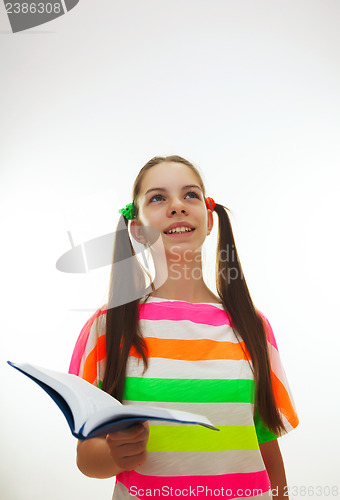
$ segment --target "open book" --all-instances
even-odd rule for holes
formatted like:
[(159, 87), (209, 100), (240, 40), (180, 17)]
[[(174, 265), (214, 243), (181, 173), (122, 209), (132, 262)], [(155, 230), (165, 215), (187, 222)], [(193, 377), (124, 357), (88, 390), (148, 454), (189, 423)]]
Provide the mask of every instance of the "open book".
[(27, 363), (19, 364), (8, 361), (8, 364), (27, 376), (35, 382), (47, 392), (63, 412), (73, 435), (80, 440), (84, 440), (124, 429), (140, 421), (153, 420), (160, 420), (188, 424), (198, 424), (214, 430), (218, 430), (206, 417), (179, 410), (170, 410), (162, 408), (144, 406), (124, 405), (107, 393), (79, 377), (75, 375), (44, 369)]

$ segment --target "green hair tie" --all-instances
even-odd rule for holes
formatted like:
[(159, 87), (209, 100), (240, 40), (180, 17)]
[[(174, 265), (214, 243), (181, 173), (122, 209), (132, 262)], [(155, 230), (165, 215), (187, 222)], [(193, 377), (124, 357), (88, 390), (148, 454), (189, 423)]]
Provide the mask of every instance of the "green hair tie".
[(135, 218), (135, 212), (134, 208), (133, 203), (128, 203), (125, 208), (119, 209), (118, 212), (123, 215), (126, 219), (131, 220)]

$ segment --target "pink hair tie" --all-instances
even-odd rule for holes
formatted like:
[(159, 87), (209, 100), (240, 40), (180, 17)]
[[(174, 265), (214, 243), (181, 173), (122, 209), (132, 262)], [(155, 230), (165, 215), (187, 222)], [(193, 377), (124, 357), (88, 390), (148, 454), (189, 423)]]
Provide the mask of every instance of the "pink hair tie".
[(209, 197), (208, 197), (206, 198), (205, 199), (206, 207), (212, 211), (214, 211), (215, 206), (216, 204), (213, 198)]

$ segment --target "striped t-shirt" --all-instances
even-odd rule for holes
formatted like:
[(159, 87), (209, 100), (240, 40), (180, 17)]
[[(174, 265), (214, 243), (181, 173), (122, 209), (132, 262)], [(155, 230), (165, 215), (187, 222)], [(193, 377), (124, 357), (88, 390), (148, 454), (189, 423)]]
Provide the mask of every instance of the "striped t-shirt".
[[(147, 371), (143, 374), (144, 364), (132, 348), (128, 361), (123, 403), (183, 410), (207, 416), (220, 431), (214, 431), (201, 426), (176, 424), (168, 422), (151, 422), (146, 462), (136, 470), (124, 472), (116, 476), (116, 483), (113, 496), (114, 500), (154, 498), (249, 498), (254, 499), (271, 498), (269, 479), (258, 444), (277, 438), (263, 424), (254, 405), (254, 378), (244, 352), (245, 344), (236, 338), (222, 304), (196, 303), (150, 297), (146, 301), (142, 300), (139, 307), (139, 316), (141, 331), (148, 347), (149, 363)], [(91, 317), (82, 329), (74, 350), (69, 371), (100, 387), (104, 376), (106, 359), (105, 315), (106, 309), (102, 308)], [(266, 329), (271, 367), (271, 377), (275, 400), (288, 432), (298, 425), (298, 419), (273, 332), (267, 318), (261, 313)]]

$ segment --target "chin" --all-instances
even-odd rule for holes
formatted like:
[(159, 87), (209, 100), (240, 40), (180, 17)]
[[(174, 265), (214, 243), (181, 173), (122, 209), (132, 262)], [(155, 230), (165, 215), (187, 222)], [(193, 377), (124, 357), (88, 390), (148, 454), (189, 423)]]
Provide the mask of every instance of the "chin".
[(165, 245), (165, 250), (167, 255), (177, 257), (185, 254), (200, 252), (202, 248), (202, 245), (196, 245), (190, 244), (183, 242), (179, 243), (175, 243), (171, 245)]

